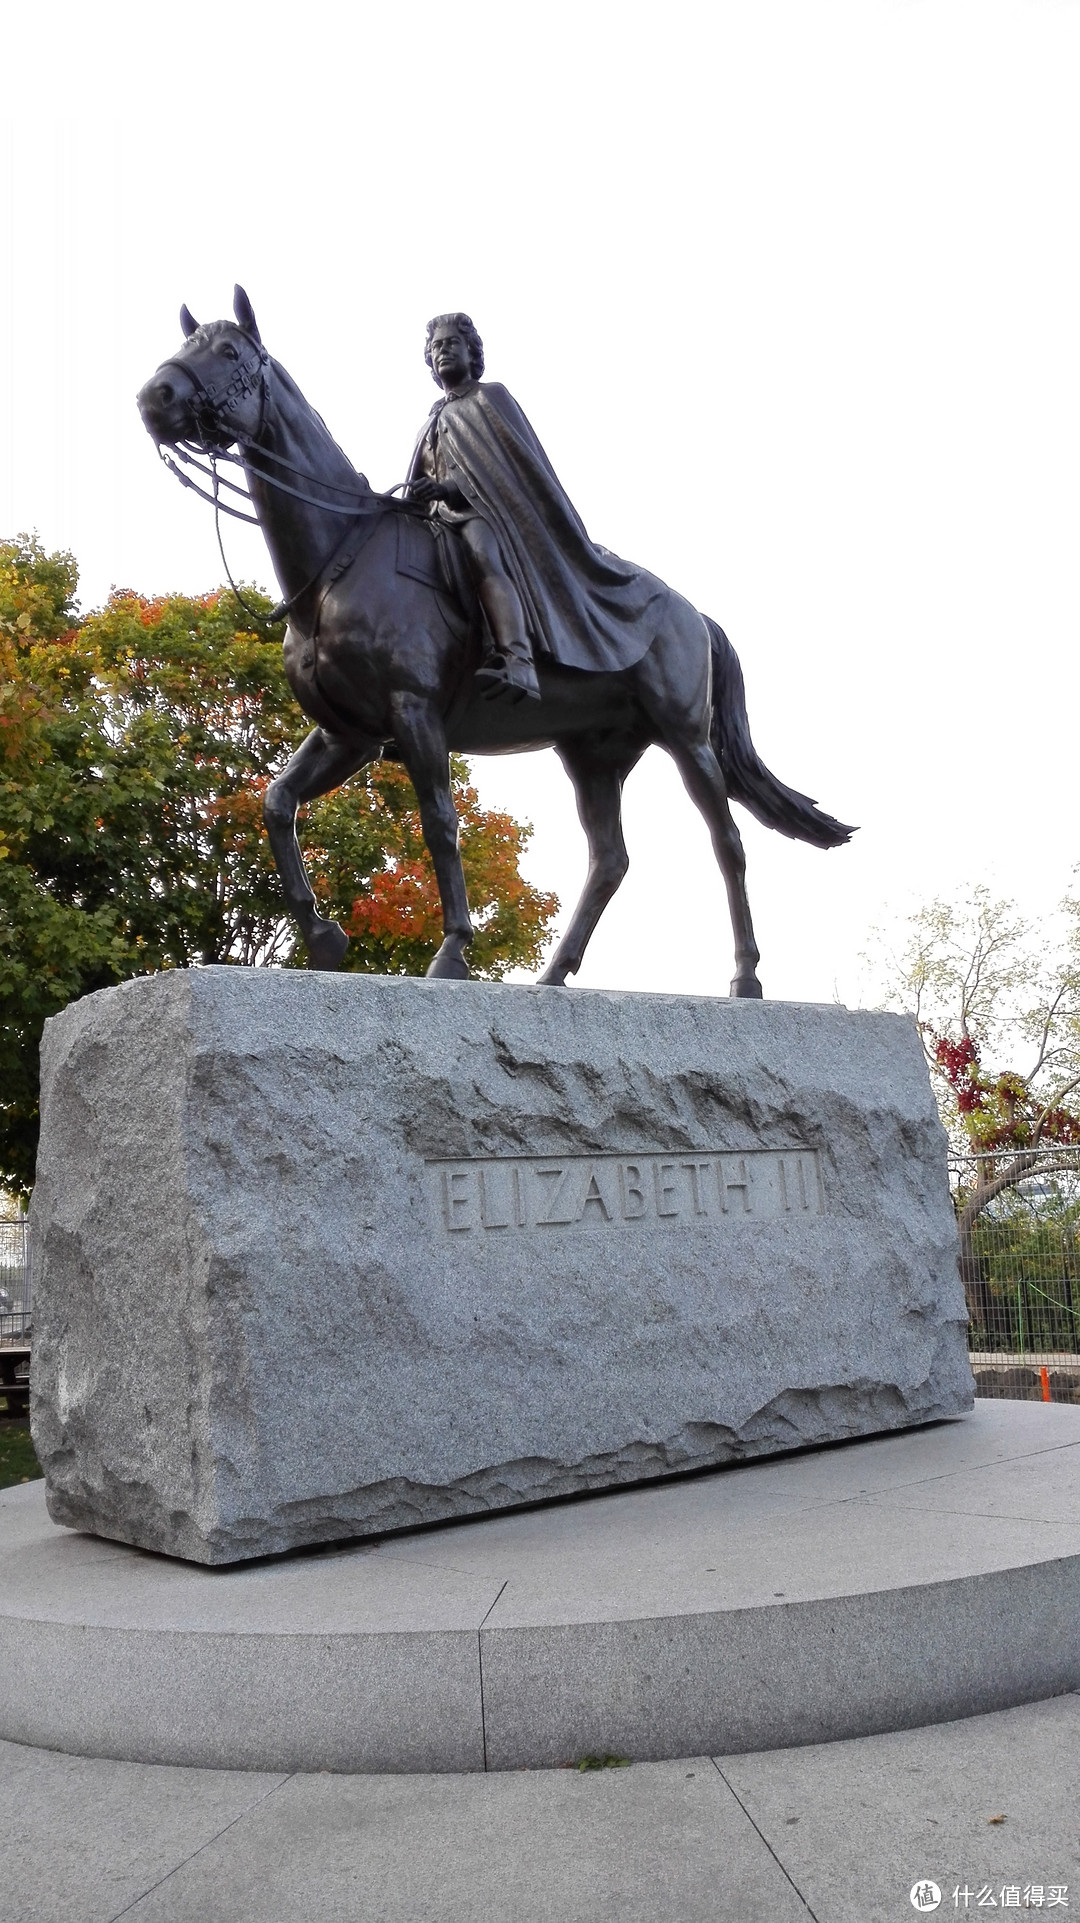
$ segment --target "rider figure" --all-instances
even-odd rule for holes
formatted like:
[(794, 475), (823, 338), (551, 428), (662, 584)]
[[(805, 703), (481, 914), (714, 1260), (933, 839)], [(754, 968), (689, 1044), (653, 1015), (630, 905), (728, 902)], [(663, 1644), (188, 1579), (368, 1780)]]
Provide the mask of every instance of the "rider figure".
[(455, 313), (436, 317), (428, 324), (425, 360), (444, 392), (444, 399), (436, 403), (418, 443), (410, 473), (410, 494), (443, 524), (456, 530), (463, 542), (491, 639), (475, 680), (486, 697), (505, 695), (514, 701), (541, 697), (521, 597), (507, 572), (494, 529), (477, 506), (474, 489), (464, 490), (462, 470), (440, 427), (446, 406), (475, 396), (484, 367), (483, 346), (479, 334), (467, 314)]
[(468, 315), (450, 312), (428, 323), (425, 357), (442, 392), (418, 439), (408, 478), (413, 498), (428, 508), (435, 521), (460, 532), (492, 642), (476, 677), (487, 694), (508, 694), (513, 701), (539, 694), (533, 650), (558, 667), (593, 673), (624, 671), (645, 655), (664, 621), (670, 591), (661, 580), (592, 542), (529, 421), (505, 386), (480, 380), (484, 365), (482, 341)]

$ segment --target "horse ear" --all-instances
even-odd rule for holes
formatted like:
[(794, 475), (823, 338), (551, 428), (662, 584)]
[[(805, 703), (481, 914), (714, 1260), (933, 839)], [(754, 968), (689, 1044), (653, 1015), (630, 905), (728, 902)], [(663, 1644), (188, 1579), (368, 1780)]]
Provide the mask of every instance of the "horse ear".
[(199, 324), (192, 315), (186, 304), (183, 304), (180, 311), (180, 324), (185, 337), (189, 338), (197, 331)]
[(261, 343), (261, 338), (251, 303), (244, 289), (238, 283), (234, 288), (234, 315), (239, 325), (257, 342)]

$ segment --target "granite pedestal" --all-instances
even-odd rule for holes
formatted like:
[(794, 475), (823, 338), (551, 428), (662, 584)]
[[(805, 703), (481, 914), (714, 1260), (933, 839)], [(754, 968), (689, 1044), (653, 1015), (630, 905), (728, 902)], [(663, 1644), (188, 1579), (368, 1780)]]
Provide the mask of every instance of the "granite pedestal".
[(58, 1528), (47, 1516), (39, 1483), (0, 1493), (0, 1737), (56, 1749), (156, 1763), (280, 1771), (476, 1771), (550, 1767), (600, 1753), (637, 1760), (773, 1749), (948, 1721), (1080, 1687), (1080, 1408), (992, 1401), (960, 1421), (727, 1468), (654, 1486), (223, 1569), (184, 1563)]
[(32, 1219), (36, 1254), (32, 1423), (55, 1521), (198, 1562), (220, 1563), (628, 1483), (748, 1457), (908, 1426), (969, 1409), (973, 1397), (943, 1138), (914, 1026), (900, 1017), (823, 1007), (214, 967), (144, 978), (84, 999), (48, 1024), (43, 1048), (42, 1139)]

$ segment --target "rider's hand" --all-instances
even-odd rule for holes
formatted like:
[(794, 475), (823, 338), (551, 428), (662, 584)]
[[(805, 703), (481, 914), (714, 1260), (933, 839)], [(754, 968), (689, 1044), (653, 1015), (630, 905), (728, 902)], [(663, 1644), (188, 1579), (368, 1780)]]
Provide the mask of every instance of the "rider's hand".
[(421, 505), (426, 506), (435, 501), (444, 501), (450, 498), (452, 490), (442, 483), (427, 477), (423, 477), (410, 484), (410, 493), (413, 499)]

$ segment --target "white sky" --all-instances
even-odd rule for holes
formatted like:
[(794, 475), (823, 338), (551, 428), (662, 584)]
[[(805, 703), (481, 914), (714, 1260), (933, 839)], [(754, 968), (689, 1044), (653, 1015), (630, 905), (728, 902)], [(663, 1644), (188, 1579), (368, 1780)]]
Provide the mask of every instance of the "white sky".
[[(398, 481), (434, 391), (420, 356), (428, 315), (463, 306), (484, 334), (489, 369), (524, 405), (593, 536), (660, 574), (724, 624), (743, 661), (756, 746), (776, 773), (861, 829), (853, 847), (825, 855), (762, 830), (739, 810), (768, 996), (856, 1000), (866, 931), (928, 897), (984, 878), (1037, 914), (1051, 910), (1079, 857), (1075, 739), (1078, 695), (1080, 8), (1074, 0), (734, 0), (642, 6), (618, 0), (262, 6), (37, 3), (5, 15), (4, 243), (0, 303), (0, 533), (29, 529), (78, 556), (87, 608), (113, 585), (203, 591), (221, 580), (210, 512), (160, 470), (132, 403), (135, 391), (178, 342), (181, 300), (203, 320), (228, 313), (235, 279), (247, 286), (264, 336), (376, 487)], [(731, 934), (706, 835), (665, 757), (654, 749), (627, 786), (628, 879), (593, 940), (579, 983), (724, 993), (731, 971)], [(550, 753), (478, 762), (480, 793), (536, 823), (528, 871), (571, 907), (585, 864), (570, 788)], [(259, 536), (228, 524), (233, 573), (274, 586)]]

